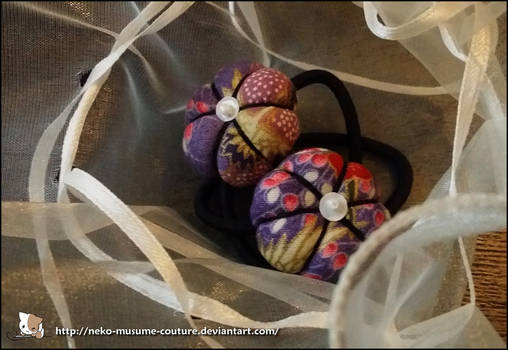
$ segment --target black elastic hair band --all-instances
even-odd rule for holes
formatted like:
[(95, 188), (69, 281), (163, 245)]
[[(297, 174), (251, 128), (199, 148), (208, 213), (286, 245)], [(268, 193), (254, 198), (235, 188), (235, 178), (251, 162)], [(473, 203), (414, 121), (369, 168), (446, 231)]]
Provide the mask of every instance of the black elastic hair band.
[(206, 224), (211, 227), (221, 231), (226, 231), (229, 235), (229, 239), (232, 246), (245, 263), (255, 266), (269, 268), (271, 267), (258, 251), (255, 235), (255, 230), (251, 223), (248, 209), (245, 207), (241, 216), (235, 208), (236, 200), (250, 205), (254, 188), (245, 188), (241, 191), (220, 180), (220, 178), (212, 178), (204, 181), (198, 191), (194, 201), (194, 207), (196, 215)]
[(331, 73), (323, 70), (310, 70), (299, 74), (291, 79), (296, 89), (299, 90), (311, 84), (322, 84), (326, 86), (332, 91), (342, 110), (347, 134), (349, 157), (349, 161), (352, 161), (360, 163), (362, 162), (362, 141), (358, 116), (350, 94), (341, 80)]

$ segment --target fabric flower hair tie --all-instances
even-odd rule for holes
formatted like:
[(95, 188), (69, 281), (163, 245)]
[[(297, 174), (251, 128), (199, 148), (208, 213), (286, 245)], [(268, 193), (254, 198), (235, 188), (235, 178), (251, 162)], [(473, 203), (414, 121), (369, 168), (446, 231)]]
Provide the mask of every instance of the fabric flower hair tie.
[(299, 120), (293, 110), (296, 103), (295, 89), (290, 79), (279, 71), (254, 63), (241, 62), (221, 69), (214, 78), (213, 83), (205, 85), (196, 91), (187, 104), (185, 119), (186, 126), (183, 139), (183, 150), (197, 172), (208, 177), (220, 176), (222, 180), (234, 186), (243, 186), (254, 185), (268, 171), (290, 152), (300, 133)]
[(299, 273), (309, 277), (334, 282), (350, 256), (364, 240), (390, 216), (389, 211), (378, 199), (372, 174), (360, 163), (344, 161), (338, 153), (322, 148), (310, 148), (298, 152), (286, 158), (278, 168), (268, 173), (259, 183), (255, 191), (251, 209), (252, 224), (256, 227), (258, 247), (262, 255), (272, 266), (281, 271), (291, 273)]

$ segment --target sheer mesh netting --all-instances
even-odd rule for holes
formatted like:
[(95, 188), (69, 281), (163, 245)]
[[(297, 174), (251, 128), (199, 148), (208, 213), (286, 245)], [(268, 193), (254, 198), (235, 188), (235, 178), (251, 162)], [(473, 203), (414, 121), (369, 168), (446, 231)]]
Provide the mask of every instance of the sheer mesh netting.
[[(506, 228), (506, 4), (502, 2), (357, 2), (353, 3), (225, 2), (6, 2), (2, 4), (2, 346), (9, 347), (441, 347), (506, 347), (502, 340), (476, 305), (469, 262), (476, 235)], [(351, 258), (336, 284), (247, 265), (226, 234), (209, 228), (196, 217), (192, 201), (202, 178), (193, 172), (182, 151), (185, 104), (196, 88), (208, 82), (221, 67), (241, 60), (256, 61), (279, 70), (291, 77), (304, 70), (322, 68), (345, 81), (357, 108), (363, 135), (395, 147), (408, 157), (414, 172), (413, 188), (404, 208), (369, 237)], [(187, 329), (279, 328), (277, 336), (56, 336), (55, 327)], [(298, 92), (297, 110), (303, 132), (345, 132), (340, 108), (325, 87), (315, 86)], [(19, 333), (19, 311), (43, 317), (44, 338), (14, 342), (7, 335)], [(367, 153), (365, 163), (373, 173), (385, 199), (392, 191), (395, 182), (388, 165)], [(471, 302), (465, 305), (461, 302), (468, 288)]]

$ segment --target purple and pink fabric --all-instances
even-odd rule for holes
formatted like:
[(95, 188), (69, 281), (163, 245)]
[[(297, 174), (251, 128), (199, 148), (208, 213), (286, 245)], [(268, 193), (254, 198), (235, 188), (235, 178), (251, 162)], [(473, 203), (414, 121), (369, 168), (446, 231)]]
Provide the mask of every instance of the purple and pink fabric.
[[(218, 175), (226, 182), (234, 186), (244, 186), (256, 184), (261, 177), (274, 167), (274, 163), (288, 154), (292, 148), (300, 133), (298, 118), (293, 110), (296, 103), (296, 91), (290, 79), (279, 71), (265, 67), (257, 63), (241, 62), (221, 69), (216, 75), (212, 84), (205, 85), (196, 91), (187, 104), (185, 119), (186, 126), (183, 139), (183, 149), (195, 170), (201, 174), (210, 177)], [(216, 104), (225, 96), (233, 96), (239, 101), (240, 111), (233, 122), (222, 122), (215, 113)]]
[[(366, 238), (391, 216), (389, 212), (379, 200), (372, 174), (361, 164), (353, 162), (346, 163), (338, 153), (323, 148), (309, 148), (288, 156), (278, 167), (265, 175), (256, 187), (251, 208), (251, 219), (257, 230), (258, 248), (266, 260), (275, 268), (284, 272), (301, 274), (313, 278), (333, 282), (337, 282), (340, 272), (346, 264), (351, 254), (355, 252), (362, 240)], [(326, 220), (319, 212), (319, 201), (322, 196), (334, 190), (344, 196), (348, 203), (348, 212), (344, 219), (334, 222)]]

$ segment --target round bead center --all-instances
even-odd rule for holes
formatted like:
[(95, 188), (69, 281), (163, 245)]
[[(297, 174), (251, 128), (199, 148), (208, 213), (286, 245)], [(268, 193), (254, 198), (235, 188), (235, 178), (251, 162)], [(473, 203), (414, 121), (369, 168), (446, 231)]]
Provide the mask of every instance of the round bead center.
[(225, 122), (230, 121), (236, 118), (236, 117), (239, 112), (240, 107), (238, 102), (236, 98), (230, 96), (226, 96), (219, 101), (216, 106), (216, 114), (218, 118)]
[(319, 209), (322, 216), (326, 219), (333, 222), (338, 221), (345, 217), (348, 211), (348, 206), (347, 201), (344, 196), (338, 193), (334, 192), (329, 192), (322, 197), (319, 203)]

